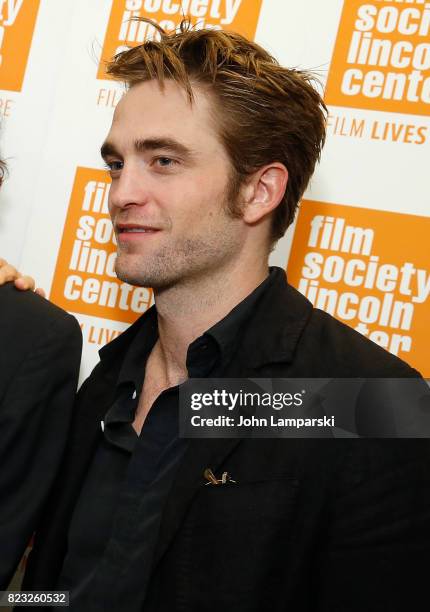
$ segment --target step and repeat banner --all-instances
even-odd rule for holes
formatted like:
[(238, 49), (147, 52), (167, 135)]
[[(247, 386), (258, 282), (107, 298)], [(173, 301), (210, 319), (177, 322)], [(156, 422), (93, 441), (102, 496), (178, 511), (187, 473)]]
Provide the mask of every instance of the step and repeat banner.
[(429, 345), (430, 341), (430, 192), (428, 185), (430, 154), (430, 3), (423, 0), (341, 0), (296, 2), (285, 0), (7, 0), (0, 1), (0, 147), (9, 167), (9, 176), (0, 195), (0, 254), (37, 278), (38, 285), (45, 287), (52, 301), (77, 316), (84, 336), (83, 379), (98, 360), (98, 349), (121, 333), (154, 302), (151, 288), (133, 287), (116, 279), (114, 271), (116, 244), (107, 209), (109, 181), (98, 151), (108, 131), (114, 109), (123, 94), (123, 87), (107, 78), (104, 62), (115, 53), (157, 35), (151, 25), (130, 20), (134, 17), (150, 17), (167, 29), (174, 28), (186, 14), (196, 26), (237, 31), (265, 46), (284, 65), (314, 70), (324, 85), (329, 114), (327, 143), (320, 164), (301, 205), (296, 221), (274, 251), (271, 262), (286, 269), (290, 281), (312, 302), (420, 370), (430, 379)]

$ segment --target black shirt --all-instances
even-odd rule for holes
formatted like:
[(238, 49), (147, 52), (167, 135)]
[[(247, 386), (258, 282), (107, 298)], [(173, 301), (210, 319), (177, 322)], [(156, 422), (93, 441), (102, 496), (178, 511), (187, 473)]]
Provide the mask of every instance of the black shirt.
[[(110, 584), (129, 593), (136, 591), (136, 601), (143, 603), (164, 504), (187, 446), (187, 440), (178, 437), (178, 386), (165, 390), (155, 401), (138, 436), (132, 426), (143, 383), (146, 362), (158, 336), (156, 311), (154, 306), (144, 316), (143, 325), (128, 350), (117, 380), (115, 399), (101, 424), (98, 445), (74, 511), (68, 537), (68, 550), (57, 588), (70, 591), (70, 607), (78, 611), (107, 609), (109, 600)], [(273, 269), (267, 279), (221, 321), (193, 342), (188, 349), (186, 362), (189, 378), (219, 376), (234, 352), (242, 329), (261, 295), (273, 284), (276, 274)]]

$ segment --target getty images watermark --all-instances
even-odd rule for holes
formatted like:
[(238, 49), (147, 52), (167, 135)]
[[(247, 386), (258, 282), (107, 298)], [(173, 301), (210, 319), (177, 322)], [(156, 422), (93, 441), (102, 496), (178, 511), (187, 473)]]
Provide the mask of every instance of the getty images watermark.
[(189, 438), (282, 437), (322, 437), (326, 438), (341, 437), (430, 437), (430, 390), (422, 379), (343, 379), (190, 379), (180, 387), (180, 436)]
[[(224, 414), (220, 414), (214, 418), (197, 414), (191, 416), (191, 426), (196, 427), (217, 427), (221, 426), (232, 427), (293, 427), (297, 428), (306, 427), (332, 427), (336, 424), (333, 414), (331, 417), (311, 418), (280, 417), (275, 411), (280, 411), (286, 408), (303, 407), (305, 390), (293, 393), (267, 392), (253, 392), (241, 390), (237, 392), (230, 392), (225, 389), (215, 389), (211, 392), (194, 392), (191, 396), (191, 410), (199, 411), (205, 408), (217, 407), (225, 409), (229, 413), (236, 411), (237, 416), (228, 416)], [(240, 413), (239, 408), (262, 407), (274, 410), (267, 410), (268, 416), (259, 416), (252, 414)]]

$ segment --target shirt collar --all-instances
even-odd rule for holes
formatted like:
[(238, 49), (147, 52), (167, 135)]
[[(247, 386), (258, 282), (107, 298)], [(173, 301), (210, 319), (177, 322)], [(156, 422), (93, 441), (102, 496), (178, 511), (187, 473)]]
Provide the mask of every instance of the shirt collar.
[[(195, 362), (196, 355), (207, 350), (201, 347), (206, 343), (212, 347), (218, 358), (230, 355), (235, 347), (239, 347), (247, 362), (252, 368), (274, 362), (291, 361), (297, 344), (305, 326), (312, 313), (312, 304), (294, 288), (288, 285), (285, 272), (282, 268), (272, 266), (268, 277), (224, 318), (207, 331), (190, 345), (188, 353), (193, 353), (191, 361)], [(151, 306), (137, 321), (118, 337), (100, 350), (101, 367), (105, 368), (106, 376), (115, 376), (114, 372), (110, 371), (109, 364), (113, 362), (117, 364), (122, 355), (122, 365), (127, 361), (128, 353), (137, 337), (144, 339), (147, 325), (152, 326), (145, 345), (148, 355), (157, 338), (157, 320), (155, 306)], [(131, 361), (136, 364), (135, 374), (143, 378), (143, 364), (131, 357)]]
[[(232, 356), (243, 334), (243, 331), (255, 310), (262, 295), (267, 292), (276, 280), (276, 268), (271, 268), (265, 280), (223, 318), (192, 343), (189, 346), (187, 358), (187, 366), (190, 365), (193, 369), (193, 363), (202, 359), (207, 358), (215, 365), (221, 359), (223, 363), (227, 363)], [(198, 377), (191, 373), (189, 368), (188, 368), (190, 377)], [(200, 375), (207, 375), (207, 371)]]

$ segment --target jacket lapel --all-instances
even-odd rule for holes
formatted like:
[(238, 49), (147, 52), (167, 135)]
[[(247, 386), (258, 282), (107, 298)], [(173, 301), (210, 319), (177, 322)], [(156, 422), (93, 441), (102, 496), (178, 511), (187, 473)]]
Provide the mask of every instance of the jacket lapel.
[[(52, 516), (58, 517), (58, 523), (62, 528), (64, 534), (64, 525), (69, 521), (83, 482), (97, 445), (101, 429), (101, 422), (114, 399), (116, 388), (116, 382), (121, 364), (129, 345), (141, 326), (143, 317), (141, 317), (121, 335), (99, 351), (101, 359), (90, 376), (83, 384), (78, 393), (72, 423), (70, 437), (61, 475), (61, 482), (57, 483), (58, 491), (54, 493), (55, 505)], [(55, 520), (50, 517), (50, 522), (55, 524)]]

